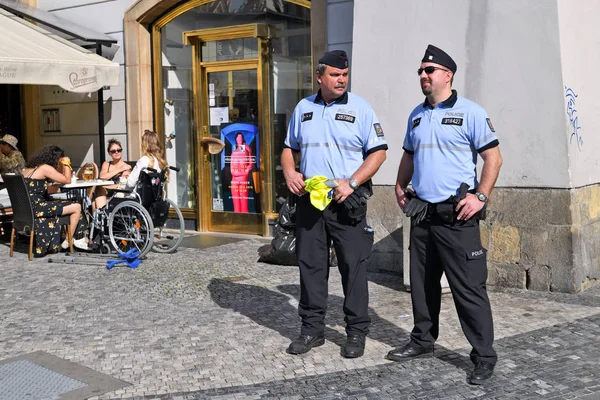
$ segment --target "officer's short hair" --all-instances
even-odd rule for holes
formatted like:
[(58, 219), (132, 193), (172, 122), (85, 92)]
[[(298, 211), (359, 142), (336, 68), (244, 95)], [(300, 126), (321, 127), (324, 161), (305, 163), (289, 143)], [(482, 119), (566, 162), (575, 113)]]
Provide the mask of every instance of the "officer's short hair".
[(322, 63), (319, 63), (317, 66), (316, 71), (319, 75), (323, 75), (327, 67), (327, 65)]

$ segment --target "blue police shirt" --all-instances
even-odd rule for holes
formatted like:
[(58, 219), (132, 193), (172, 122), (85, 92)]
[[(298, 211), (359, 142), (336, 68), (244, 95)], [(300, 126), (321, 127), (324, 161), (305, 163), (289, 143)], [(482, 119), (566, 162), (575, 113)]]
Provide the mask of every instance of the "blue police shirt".
[(471, 189), (477, 189), (478, 183), (476, 172), (477, 155), (483, 151), (498, 146), (499, 142), (492, 124), (485, 111), (481, 106), (467, 99), (458, 96), (454, 89), (451, 96), (445, 101), (437, 104), (434, 108), (426, 101), (415, 108), (410, 115), (403, 147), (406, 152), (414, 155), (414, 168), (412, 183), (414, 190), (421, 199), (433, 203), (445, 201), (452, 195), (458, 194), (458, 189), (462, 182), (468, 183)]
[(293, 112), (285, 141), (285, 146), (301, 152), (300, 171), (306, 179), (319, 175), (334, 179), (343, 179), (350, 178), (360, 167), (367, 156), (373, 152), (388, 148), (379, 120), (367, 101), (351, 93), (346, 92), (339, 98), (326, 105), (319, 92), (300, 101)]

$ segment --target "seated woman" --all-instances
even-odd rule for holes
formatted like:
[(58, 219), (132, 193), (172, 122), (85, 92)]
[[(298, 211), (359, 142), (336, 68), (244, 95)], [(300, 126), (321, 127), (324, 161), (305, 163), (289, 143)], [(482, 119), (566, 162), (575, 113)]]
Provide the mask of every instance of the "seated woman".
[(107, 150), (112, 160), (103, 162), (99, 177), (104, 180), (111, 180), (116, 184), (108, 186), (96, 188), (95, 195), (96, 193), (95, 208), (101, 208), (105, 206), (107, 202), (106, 197), (107, 193), (107, 189), (116, 188), (125, 183), (126, 179), (131, 173), (131, 166), (122, 160), (122, 145), (117, 139), (109, 139)]
[(168, 165), (164, 157), (163, 151), (160, 145), (159, 137), (157, 133), (146, 129), (142, 137), (142, 157), (137, 162), (127, 179), (126, 186), (127, 189), (135, 189), (141, 171), (147, 168), (152, 168), (158, 171), (160, 171)]
[[(66, 184), (71, 181), (72, 171), (69, 158), (65, 157), (63, 149), (54, 145), (49, 145), (42, 148), (30, 158), (26, 165), (23, 174), (28, 190), (34, 213), (38, 223), (36, 231), (34, 257), (41, 257), (48, 253), (58, 252), (61, 248), (66, 249), (70, 246), (66, 240), (61, 243), (59, 216), (70, 215), (70, 221), (69, 230), (72, 237), (77, 239), (73, 241), (74, 246), (81, 249), (88, 250), (86, 237), (87, 225), (82, 221), (81, 204), (47, 199), (48, 191), (48, 181)], [(63, 172), (58, 172), (59, 164)]]

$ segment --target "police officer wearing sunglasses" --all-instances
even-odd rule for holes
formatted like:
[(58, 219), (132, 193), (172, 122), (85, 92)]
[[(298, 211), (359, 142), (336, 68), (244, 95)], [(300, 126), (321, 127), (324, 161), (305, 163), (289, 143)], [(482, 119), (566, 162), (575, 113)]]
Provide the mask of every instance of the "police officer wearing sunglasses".
[[(469, 379), (472, 384), (482, 384), (492, 376), (497, 357), (493, 347), (494, 334), (491, 308), (486, 289), (487, 270), (486, 251), (482, 246), (480, 238), (479, 221), (498, 176), (502, 161), (494, 128), (484, 109), (475, 103), (459, 96), (451, 87), (457, 67), (452, 58), (439, 48), (429, 45), (418, 70), (421, 88), (426, 100), (414, 109), (409, 118), (396, 185), (397, 204), (412, 218), (410, 237), (410, 277), (414, 319), (414, 324), (409, 343), (388, 353), (387, 358), (394, 361), (402, 361), (425, 356), (431, 356), (439, 333), (439, 316), (441, 304), (441, 275), (445, 272), (450, 286), (463, 332), (472, 346), (471, 359), (475, 366)], [(475, 171), (478, 155), (484, 160), (480, 182)], [(414, 191), (406, 188), (411, 180)]]
[[(368, 292), (366, 266), (373, 243), (373, 231), (366, 223), (366, 201), (370, 194), (370, 180), (386, 158), (387, 143), (383, 131), (375, 113), (365, 100), (347, 91), (349, 64), (345, 51), (336, 50), (326, 53), (319, 61), (315, 77), (321, 86), (319, 92), (300, 101), (291, 117), (281, 162), (288, 189), (294, 194), (299, 196), (296, 213), (297, 258), (299, 263), (301, 295), (298, 308), (302, 323), (300, 336), (290, 344), (287, 351), (292, 354), (301, 354), (324, 344), (325, 316), (327, 305), (329, 266), (328, 261), (328, 242), (333, 240), (345, 295), (343, 308), (345, 316), (347, 340), (340, 353), (348, 359), (363, 356), (366, 336), (371, 322), (368, 313)], [(332, 200), (322, 212), (311, 204), (311, 194), (306, 193), (305, 179), (320, 176), (338, 183), (331, 193)], [(295, 168), (295, 160), (299, 158), (299, 172)]]

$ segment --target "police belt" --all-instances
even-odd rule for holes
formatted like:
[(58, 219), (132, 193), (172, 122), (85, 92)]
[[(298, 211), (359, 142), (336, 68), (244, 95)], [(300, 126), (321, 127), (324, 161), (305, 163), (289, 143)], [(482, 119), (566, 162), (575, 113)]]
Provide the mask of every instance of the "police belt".
[[(437, 203), (428, 203), (427, 208), (427, 217), (439, 217), (443, 221), (447, 223), (456, 222), (457, 220), (458, 212), (454, 210), (458, 204), (457, 200), (455, 200), (452, 195), (451, 197), (444, 201)], [(478, 220), (485, 220), (486, 208), (486, 204), (482, 209), (472, 217)], [(469, 193), (474, 194), (476, 190), (470, 190)]]

